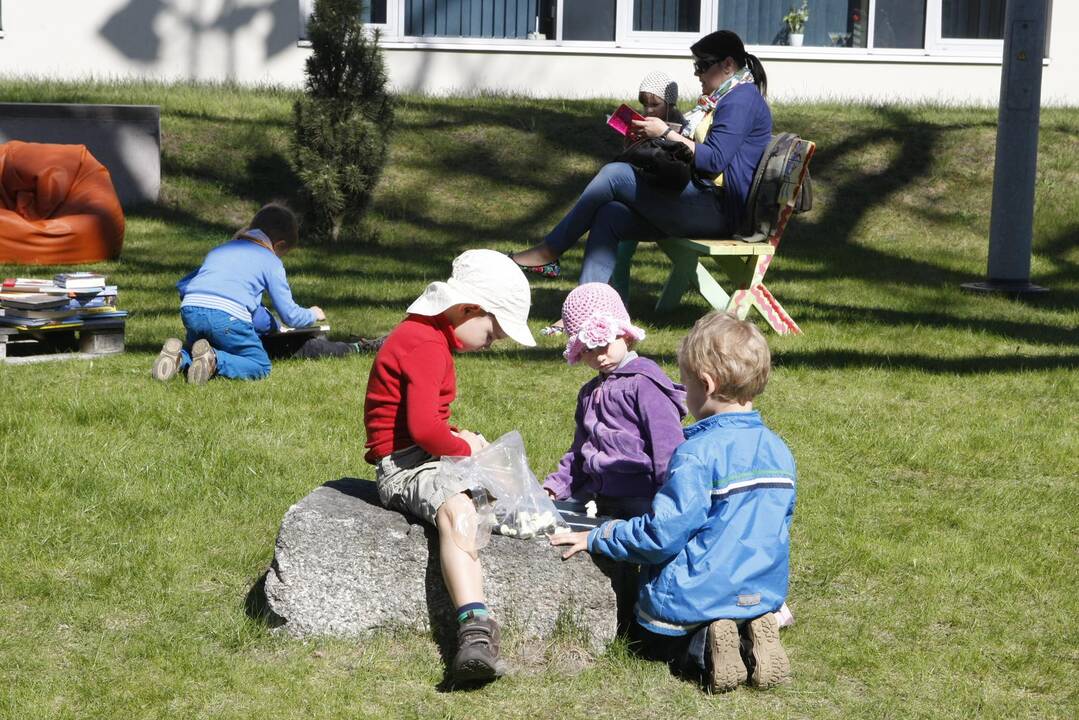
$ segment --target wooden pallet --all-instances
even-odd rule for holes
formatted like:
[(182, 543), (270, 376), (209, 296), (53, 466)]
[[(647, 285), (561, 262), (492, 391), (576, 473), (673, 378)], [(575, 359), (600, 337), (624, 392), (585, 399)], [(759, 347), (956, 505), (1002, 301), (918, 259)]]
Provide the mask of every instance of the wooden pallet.
[(62, 323), (55, 326), (25, 327), (0, 326), (0, 362), (19, 364), (71, 359), (90, 359), (124, 351), (125, 318), (106, 318), (104, 319)]

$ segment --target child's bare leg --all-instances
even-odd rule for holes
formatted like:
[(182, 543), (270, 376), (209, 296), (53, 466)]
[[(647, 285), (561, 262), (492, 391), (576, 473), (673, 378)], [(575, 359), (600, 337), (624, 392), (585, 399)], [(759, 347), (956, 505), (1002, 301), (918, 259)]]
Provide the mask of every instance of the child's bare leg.
[(464, 537), (455, 527), (474, 528), (476, 512), (471, 500), (461, 492), (443, 502), (436, 514), (436, 523), (439, 534), (440, 557), (444, 582), (455, 607), (461, 607), (470, 603), (484, 603), (484, 597), (481, 565), (474, 547), (475, 537)]
[(498, 625), (490, 616), (484, 602), (482, 572), (475, 545), (476, 511), (471, 499), (459, 492), (444, 502), (436, 513), (436, 523), (439, 533), (440, 556), (444, 583), (458, 613), (458, 648), (451, 666), (454, 679), (459, 682), (486, 682), (502, 675), (505, 669), (499, 658), (500, 632)]

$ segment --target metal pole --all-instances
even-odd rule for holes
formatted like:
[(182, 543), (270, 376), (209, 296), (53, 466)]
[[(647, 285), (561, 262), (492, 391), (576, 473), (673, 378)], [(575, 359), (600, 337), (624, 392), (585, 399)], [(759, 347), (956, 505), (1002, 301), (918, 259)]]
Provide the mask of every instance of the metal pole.
[(1034, 198), (1038, 143), (1042, 70), (1048, 4), (1046, 0), (1008, 0), (1006, 6), (1002, 71), (990, 230), (987, 281), (962, 284), (965, 290), (1019, 294), (1044, 292), (1048, 289), (1030, 283)]

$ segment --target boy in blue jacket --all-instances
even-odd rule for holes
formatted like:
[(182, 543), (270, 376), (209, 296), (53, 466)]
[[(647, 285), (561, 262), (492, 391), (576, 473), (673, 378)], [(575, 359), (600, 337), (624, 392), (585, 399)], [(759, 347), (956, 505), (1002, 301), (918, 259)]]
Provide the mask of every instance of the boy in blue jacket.
[(176, 285), (181, 295), (181, 317), (187, 333), (186, 345), (174, 337), (166, 341), (152, 367), (152, 377), (165, 382), (181, 371), (186, 371), (188, 383), (203, 384), (216, 374), (226, 378), (261, 379), (270, 373), (271, 363), (253, 324), (253, 316), (262, 306), (262, 292), (268, 292), (275, 308), (285, 323), (294, 327), (304, 327), (326, 318), (318, 306), (304, 308), (294, 302), (281, 259), (298, 241), (298, 223), (294, 214), (283, 205), (269, 204), (260, 209), (246, 228), (238, 232), (234, 238), (210, 251), (199, 269), (180, 280)]
[(686, 440), (673, 453), (666, 482), (654, 498), (651, 513), (630, 520), (610, 520), (591, 531), (552, 536), (551, 544), (569, 546), (564, 559), (582, 550), (645, 566), (630, 639), (645, 658), (667, 661), (678, 673), (702, 679), (713, 692), (732, 690), (744, 681), (763, 689), (789, 680), (790, 663), (779, 639), (776, 611), (783, 605), (788, 588), (789, 532), (795, 501), (795, 462), (785, 443), (762, 423), (759, 413), (752, 408), (753, 399), (764, 390), (771, 369), (768, 343), (753, 325), (726, 313), (713, 312), (697, 321), (678, 352), (688, 411), (699, 421), (684, 430)]

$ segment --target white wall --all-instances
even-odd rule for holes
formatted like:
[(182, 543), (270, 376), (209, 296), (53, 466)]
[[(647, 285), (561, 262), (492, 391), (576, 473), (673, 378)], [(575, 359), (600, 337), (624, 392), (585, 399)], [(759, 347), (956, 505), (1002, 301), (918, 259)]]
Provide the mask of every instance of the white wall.
[[(72, 79), (122, 77), (213, 80), (298, 85), (303, 79), (303, 61), (309, 51), (299, 45), (298, 0), (26, 0), (2, 3), (3, 36), (0, 40), (0, 74), (16, 77), (30, 75)], [(422, 50), (409, 43), (385, 43), (385, 54), (392, 83), (400, 89), (444, 93), (481, 90), (525, 92), (540, 96), (585, 97), (632, 97), (643, 74), (662, 68), (678, 81), (686, 98), (699, 91), (686, 53), (673, 53), (669, 50), (614, 50), (618, 55), (586, 49), (574, 54), (548, 47), (500, 52), (444, 42)], [(1000, 63), (973, 60), (968, 62), (842, 61), (823, 53), (795, 58), (781, 50), (760, 52), (768, 73), (773, 99), (861, 99), (903, 101), (921, 100), (996, 104), (999, 95)], [(1053, 3), (1053, 34), (1043, 77), (1043, 103), (1079, 105), (1079, 0), (1058, 0)]]
[[(583, 55), (470, 52), (443, 50), (421, 52), (386, 48), (393, 83), (404, 90), (426, 90), (437, 93), (492, 89), (559, 97), (635, 97), (640, 79), (650, 71), (663, 70), (678, 82), (681, 96), (688, 99), (701, 91), (687, 57)], [(770, 98), (778, 100), (850, 99), (901, 102), (928, 101), (967, 104), (996, 104), (1000, 98), (1000, 63), (948, 64), (918, 62), (847, 62), (800, 60), (763, 55), (762, 61), (768, 74)], [(1043, 68), (1043, 104), (1079, 105), (1079, 83), (1071, 81), (1079, 75), (1079, 62), (1074, 61), (1068, 66), (1052, 61)]]

